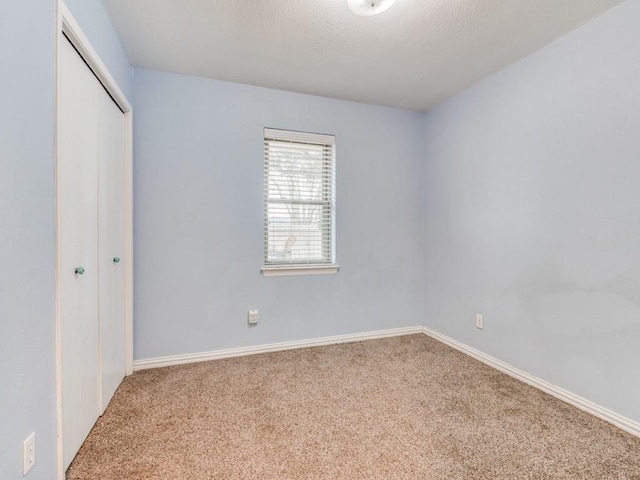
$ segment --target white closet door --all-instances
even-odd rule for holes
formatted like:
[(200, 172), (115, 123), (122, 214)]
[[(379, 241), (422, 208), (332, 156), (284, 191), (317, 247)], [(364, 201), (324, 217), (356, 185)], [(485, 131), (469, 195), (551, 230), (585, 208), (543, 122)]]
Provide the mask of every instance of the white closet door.
[(126, 117), (102, 88), (100, 93), (99, 168), (99, 269), (100, 273), (99, 290), (100, 345), (101, 385), (101, 414), (102, 414), (125, 375), (125, 332), (124, 275), (125, 269), (123, 264), (125, 239), (125, 215), (124, 192), (125, 165), (127, 142)]
[(98, 149), (98, 124), (99, 114), (97, 97), (99, 82), (67, 40), (62, 38), (60, 46), (59, 133), (58, 188), (58, 258), (61, 359), (62, 408), (64, 469), (68, 467), (99, 415), (98, 294)]

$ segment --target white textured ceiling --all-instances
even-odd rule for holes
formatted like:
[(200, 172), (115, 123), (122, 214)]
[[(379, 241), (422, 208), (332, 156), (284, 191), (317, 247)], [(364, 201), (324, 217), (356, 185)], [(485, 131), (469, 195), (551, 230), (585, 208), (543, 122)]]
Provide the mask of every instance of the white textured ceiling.
[(346, 0), (104, 0), (116, 29), (132, 62), (136, 66), (323, 96), (424, 111), (493, 72), (527, 55), (616, 4), (622, 0), (399, 0), (383, 14), (371, 17), (356, 16), (348, 8)]

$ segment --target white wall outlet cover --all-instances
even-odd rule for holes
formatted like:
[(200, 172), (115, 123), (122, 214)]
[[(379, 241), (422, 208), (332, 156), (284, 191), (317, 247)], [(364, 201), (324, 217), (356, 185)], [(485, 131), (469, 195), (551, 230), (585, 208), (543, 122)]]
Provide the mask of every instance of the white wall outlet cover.
[(36, 458), (35, 455), (35, 431), (23, 442), (23, 475), (26, 475), (33, 466), (34, 466)]
[(476, 315), (476, 328), (481, 329), (483, 329), (483, 315), (477, 314)]
[(258, 310), (250, 310), (249, 313), (248, 318), (249, 324), (257, 324), (259, 320), (259, 314)]

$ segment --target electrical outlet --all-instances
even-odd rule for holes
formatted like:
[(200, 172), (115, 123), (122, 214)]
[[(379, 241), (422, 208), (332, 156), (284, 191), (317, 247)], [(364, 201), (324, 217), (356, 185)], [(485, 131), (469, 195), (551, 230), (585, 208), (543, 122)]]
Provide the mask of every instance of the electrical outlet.
[(258, 310), (250, 310), (249, 312), (248, 319), (248, 323), (252, 325), (257, 324), (259, 320), (259, 315)]
[(35, 431), (23, 442), (23, 476), (26, 475), (35, 463), (36, 456), (35, 447)]
[(481, 329), (483, 329), (484, 324), (483, 323), (483, 315), (477, 314), (476, 315), (476, 328)]

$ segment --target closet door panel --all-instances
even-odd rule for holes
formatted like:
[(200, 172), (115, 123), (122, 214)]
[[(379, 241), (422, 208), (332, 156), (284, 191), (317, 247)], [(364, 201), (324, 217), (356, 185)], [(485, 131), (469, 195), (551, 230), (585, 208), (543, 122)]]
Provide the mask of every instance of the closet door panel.
[(100, 326), (101, 392), (101, 413), (103, 412), (125, 375), (125, 327), (124, 276), (125, 269), (123, 264), (125, 227), (124, 182), (127, 136), (125, 116), (103, 89), (100, 93), (99, 168), (99, 258), (100, 280), (99, 310)]
[(60, 322), (63, 443), (64, 467), (68, 466), (99, 416), (98, 291), (98, 162), (96, 146), (98, 142), (98, 113), (97, 80), (67, 39), (62, 39), (60, 47), (60, 83), (58, 184), (58, 267)]

